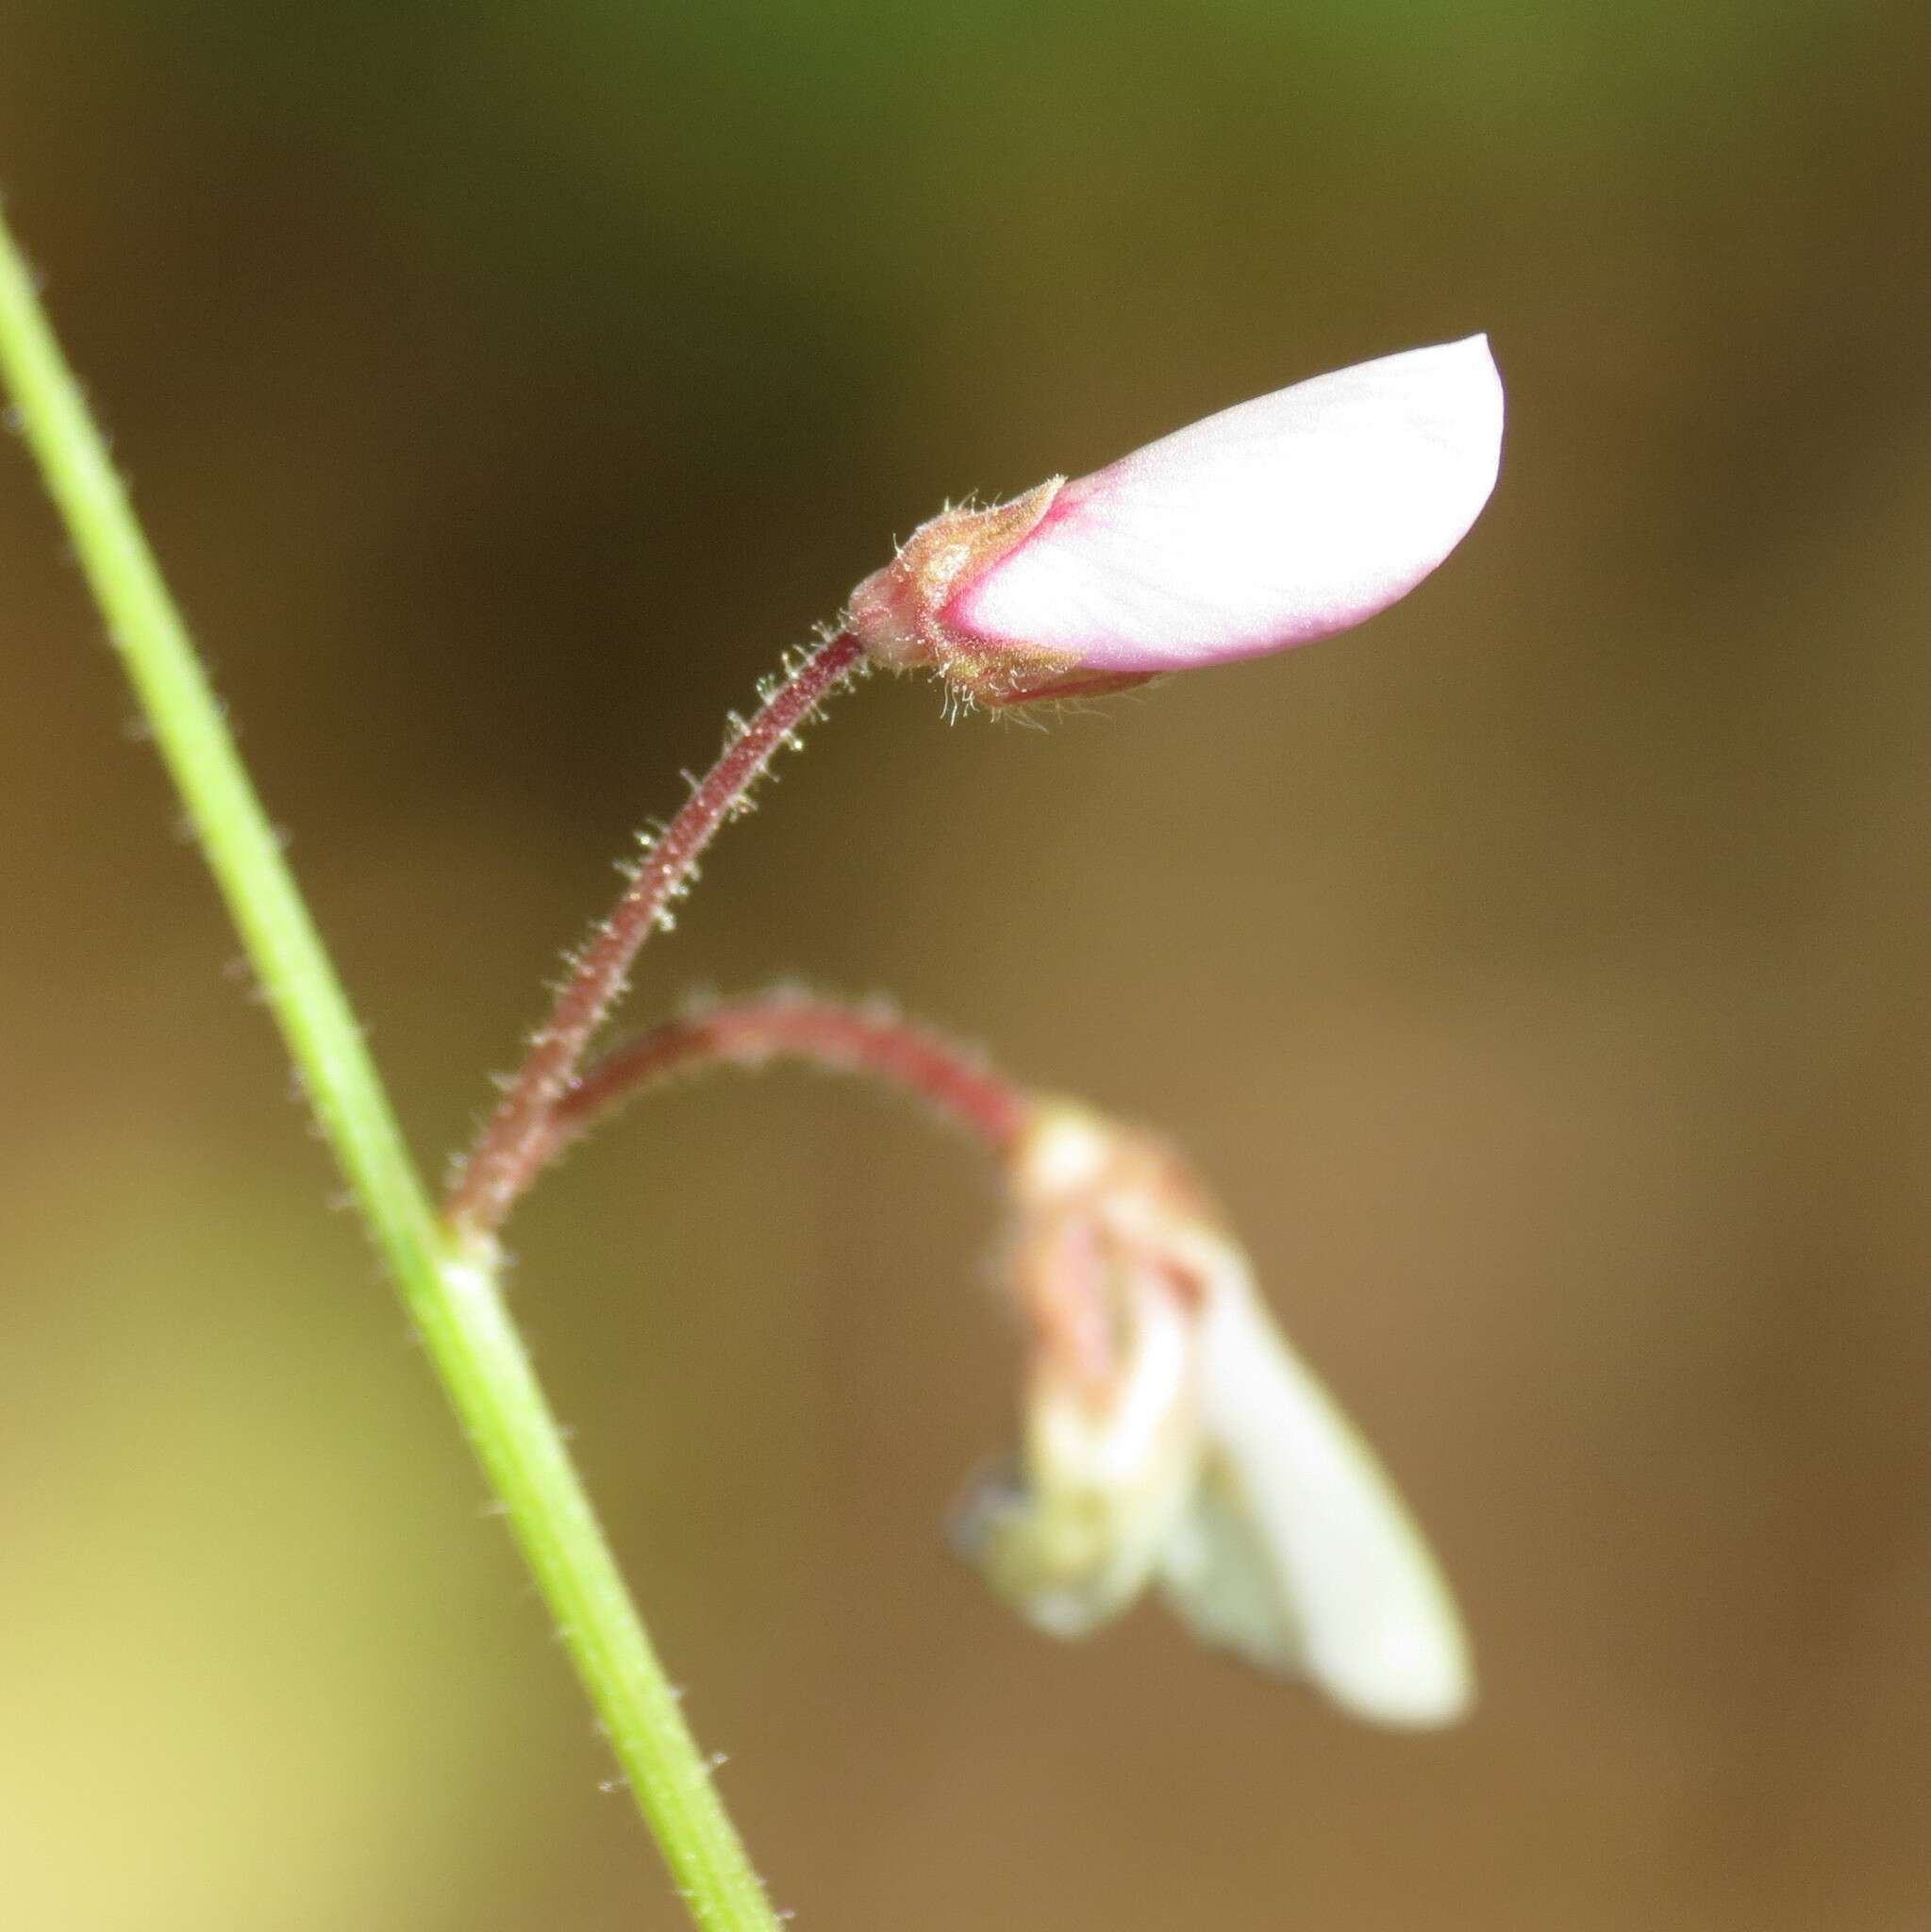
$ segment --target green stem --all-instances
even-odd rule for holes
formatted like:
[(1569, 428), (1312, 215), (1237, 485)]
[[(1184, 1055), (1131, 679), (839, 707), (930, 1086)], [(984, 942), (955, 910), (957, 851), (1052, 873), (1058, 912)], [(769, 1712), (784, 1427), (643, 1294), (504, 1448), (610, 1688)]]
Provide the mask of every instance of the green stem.
[(83, 569), (322, 1125), (549, 1607), (640, 1806), (697, 1924), (707, 1932), (776, 1932), (777, 1924), (654, 1653), (501, 1296), (493, 1244), (460, 1245), (440, 1226), (349, 1006), (239, 756), (195, 652), (36, 295), (30, 273), (0, 221), (0, 368), (26, 439), (72, 537)]

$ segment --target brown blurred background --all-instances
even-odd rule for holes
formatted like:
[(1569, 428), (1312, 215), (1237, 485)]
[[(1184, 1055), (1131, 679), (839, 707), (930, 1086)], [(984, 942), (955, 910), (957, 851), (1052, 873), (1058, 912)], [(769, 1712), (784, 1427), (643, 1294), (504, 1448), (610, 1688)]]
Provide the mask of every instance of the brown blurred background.
[[(1931, 1924), (1931, 1435), (1928, 544), (1931, 517), (1931, 20), (1905, 5), (1369, 0), (1003, 4), (0, 5), (0, 181), (428, 1163), (458, 1143), (638, 823), (671, 805), (757, 675), (947, 494), (1016, 490), (1323, 367), (1487, 327), (1512, 399), (1502, 488), (1453, 565), (1371, 630), (1286, 658), (1209, 673), (1042, 732), (944, 723), (930, 687), (872, 685), (791, 765), (641, 975), (638, 1018), (693, 984), (888, 988), (1024, 1073), (1175, 1133), (1221, 1185), (1290, 1327), (1390, 1456), (1465, 1593), (1485, 1675), (1476, 1720), (1436, 1740), (1382, 1737), (1193, 1650), (1153, 1610), (1077, 1650), (1028, 1635), (944, 1551), (939, 1524), (963, 1474), (1008, 1433), (1012, 1353), (982, 1268), (994, 1204), (974, 1162), (907, 1109), (803, 1077), (686, 1091), (641, 1112), (555, 1177), (520, 1222), (518, 1305), (628, 1568), (777, 1899), (823, 1928), (1905, 1928)], [(335, 1190), (23, 452), (0, 444), (0, 1924), (42, 1932), (676, 1926), (683, 1923), (419, 1357)]]

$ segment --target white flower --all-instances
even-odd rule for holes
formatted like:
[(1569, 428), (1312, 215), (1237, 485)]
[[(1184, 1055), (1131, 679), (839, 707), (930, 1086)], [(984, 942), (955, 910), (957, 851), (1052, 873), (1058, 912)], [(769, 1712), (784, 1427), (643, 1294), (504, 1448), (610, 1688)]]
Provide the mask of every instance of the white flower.
[(1276, 1674), (1305, 1674), (1349, 1711), (1389, 1724), (1434, 1726), (1460, 1716), (1473, 1695), (1467, 1646), (1446, 1584), (1379, 1463), (1279, 1332), (1254, 1288), (1247, 1261), (1172, 1152), (1067, 1103), (1044, 1104), (1012, 1158), (1020, 1219), (1009, 1268), (1031, 1334), (1021, 1475), (984, 1484), (962, 1512), (960, 1539), (995, 1591), (1040, 1628), (1059, 1637), (1080, 1637), (1123, 1610), (1152, 1582), (1197, 1635)]

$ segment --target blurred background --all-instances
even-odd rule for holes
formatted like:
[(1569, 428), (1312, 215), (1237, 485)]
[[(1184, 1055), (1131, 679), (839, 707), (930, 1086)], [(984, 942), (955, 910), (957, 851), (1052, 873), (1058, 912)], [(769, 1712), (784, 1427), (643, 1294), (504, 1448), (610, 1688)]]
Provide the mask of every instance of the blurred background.
[[(1261, 0), (1015, 5), (0, 5), (0, 183), (431, 1171), (462, 1141), (638, 824), (671, 808), (759, 675), (944, 498), (1085, 471), (1187, 420), (1339, 363), (1488, 328), (1510, 388), (1511, 433), (1496, 500), (1451, 566), (1371, 629), (1281, 658), (1208, 673), (1041, 730), (944, 722), (935, 688), (877, 682), (841, 705), (644, 964), (633, 1019), (696, 985), (888, 989), (1019, 1072), (1174, 1133), (1220, 1186), (1287, 1323), (1399, 1472), (1466, 1599), (1485, 1681), (1475, 1720), (1436, 1739), (1380, 1736), (1190, 1647), (1153, 1608), (1079, 1649), (1029, 1635), (947, 1555), (940, 1524), (965, 1474), (1009, 1437), (1014, 1344), (986, 1279), (996, 1203), (975, 1158), (892, 1102), (794, 1074), (676, 1092), (578, 1156), (519, 1220), (517, 1305), (611, 1530), (775, 1897), (817, 1927), (1899, 1928), (1931, 1923), (1931, 1473), (1928, 523), (1931, 519), (1931, 19), (1911, 6)], [(673, 1928), (684, 1923), (390, 1292), (346, 1213), (23, 451), (0, 445), (0, 1923), (39, 1930)]]

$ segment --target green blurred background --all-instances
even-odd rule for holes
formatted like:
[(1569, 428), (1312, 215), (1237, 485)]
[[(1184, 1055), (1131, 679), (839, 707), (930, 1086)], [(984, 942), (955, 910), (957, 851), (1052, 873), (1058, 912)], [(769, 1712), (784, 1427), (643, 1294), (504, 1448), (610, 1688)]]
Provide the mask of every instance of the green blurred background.
[[(974, 1160), (902, 1108), (798, 1076), (676, 1093), (575, 1158), (520, 1221), (517, 1302), (611, 1529), (776, 1897), (817, 1927), (1900, 1928), (1931, 1923), (1931, 1428), (1927, 523), (1931, 523), (1931, 23), (1919, 6), (1232, 0), (1100, 5), (0, 5), (0, 181), (427, 1161), (458, 1144), (638, 823), (667, 808), (761, 673), (942, 498), (1088, 469), (1183, 421), (1334, 364), (1487, 327), (1512, 399), (1501, 490), (1452, 566), (1369, 631), (1285, 658), (1212, 672), (1045, 731), (946, 724), (929, 686), (869, 686), (717, 855), (677, 936), (647, 957), (638, 1017), (694, 984), (888, 988), (1024, 1074), (1175, 1133), (1220, 1185), (1290, 1327), (1389, 1453), (1464, 1591), (1485, 1674), (1475, 1721), (1440, 1739), (1381, 1737), (1189, 1647), (1154, 1610), (1077, 1650), (1026, 1633), (944, 1551), (939, 1525), (962, 1475), (1008, 1434), (1013, 1347), (986, 1285), (992, 1192)], [(0, 444), (0, 1924), (69, 1932), (674, 1926), (682, 1921), (415, 1348), (335, 1189), (22, 451)]]

